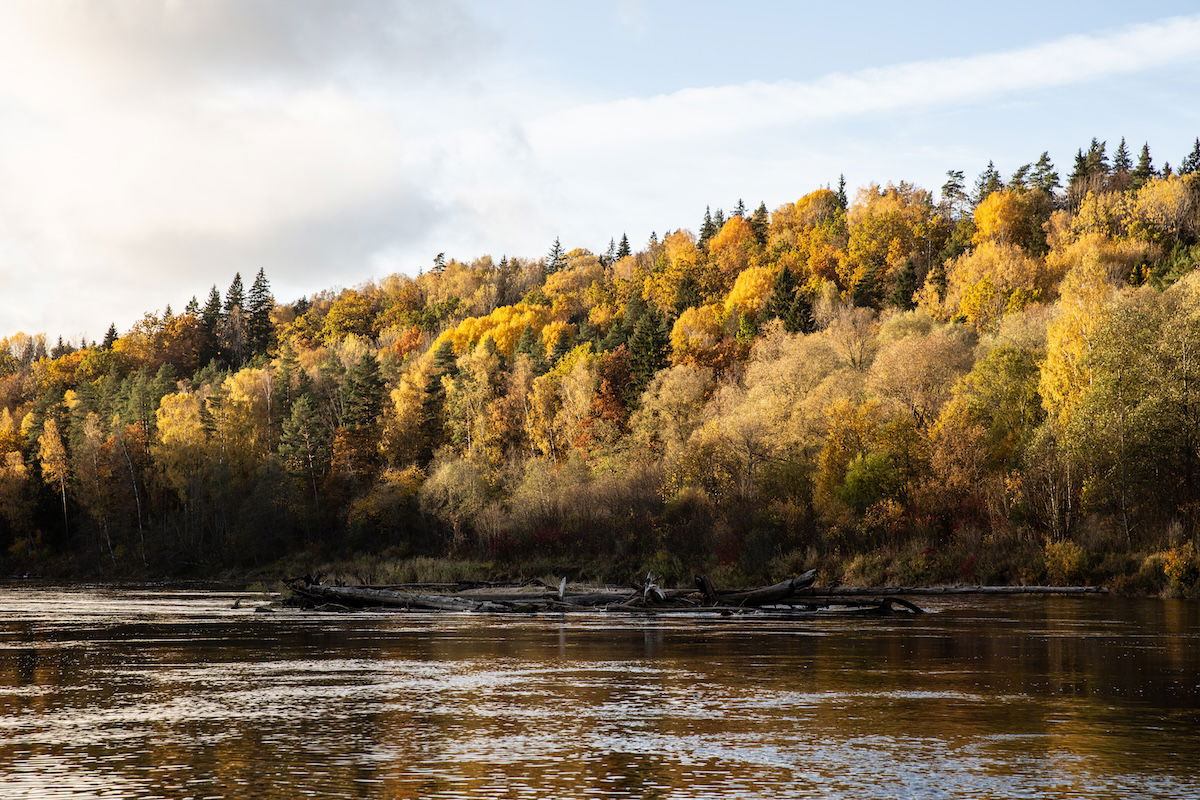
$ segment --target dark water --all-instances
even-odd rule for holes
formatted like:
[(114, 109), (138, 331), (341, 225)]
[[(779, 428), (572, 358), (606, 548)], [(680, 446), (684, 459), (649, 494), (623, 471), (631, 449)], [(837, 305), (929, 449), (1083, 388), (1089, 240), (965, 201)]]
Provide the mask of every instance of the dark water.
[(1195, 603), (1087, 598), (934, 601), (930, 615), (917, 618), (781, 621), (530, 617), (510, 619), (465, 615), (271, 616), (229, 609), (233, 596), (208, 593), (0, 589), (0, 798), (599, 798), (1200, 798), (1200, 607)]

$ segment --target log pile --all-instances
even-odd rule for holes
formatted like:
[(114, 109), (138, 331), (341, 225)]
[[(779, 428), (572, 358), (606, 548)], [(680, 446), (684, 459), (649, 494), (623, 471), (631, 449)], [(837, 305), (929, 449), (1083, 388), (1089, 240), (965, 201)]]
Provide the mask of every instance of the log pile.
[(720, 590), (704, 575), (696, 576), (694, 588), (665, 588), (658, 585), (652, 572), (626, 589), (585, 587), (570, 592), (565, 577), (556, 588), (539, 582), (520, 585), (484, 584), (460, 585), (396, 584), (383, 586), (358, 586), (328, 585), (308, 576), (293, 582), (290, 605), (313, 610), (339, 611), (360, 610), (405, 610), (500, 613), (589, 612), (647, 614), (790, 615), (824, 612), (882, 614), (923, 613), (916, 605), (897, 597), (832, 597), (814, 593), (815, 569), (769, 586)]

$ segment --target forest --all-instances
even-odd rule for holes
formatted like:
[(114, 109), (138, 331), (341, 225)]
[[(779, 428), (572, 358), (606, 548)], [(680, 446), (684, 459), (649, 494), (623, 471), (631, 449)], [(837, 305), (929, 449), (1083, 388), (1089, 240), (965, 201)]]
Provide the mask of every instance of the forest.
[(0, 574), (107, 578), (279, 573), (309, 565), (351, 563), (376, 575), (385, 564), (482, 565), (493, 572), (623, 579), (636, 569), (687, 582), (697, 570), (728, 579), (788, 575), (816, 566), (827, 581), (859, 584), (1101, 582), (1129, 592), (1196, 593), (1200, 563), (1200, 138), (1175, 168), (1155, 165), (1148, 145), (1134, 156), (1123, 138), (1115, 149), (1093, 139), (1062, 178), (1047, 152), (1004, 177), (990, 162), (974, 182), (955, 169), (936, 192), (903, 182), (848, 191), (843, 180), (776, 208), (705, 209), (698, 228), (656, 232), (639, 248), (621, 234), (595, 250), (554, 242), (544, 257), (435, 258), (414, 276), (399, 274), (282, 303), (273, 297), (266, 273), (145, 316), (123, 332), (112, 326), (102, 341), (73, 343), (20, 332), (0, 339)]

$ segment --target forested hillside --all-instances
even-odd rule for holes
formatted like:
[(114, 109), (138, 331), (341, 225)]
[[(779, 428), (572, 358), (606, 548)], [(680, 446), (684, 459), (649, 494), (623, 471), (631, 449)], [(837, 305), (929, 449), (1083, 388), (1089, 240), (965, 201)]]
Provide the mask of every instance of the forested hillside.
[(756, 576), (816, 565), (846, 581), (1109, 581), (1137, 590), (1185, 590), (1197, 581), (1200, 491), (1200, 139), (1177, 169), (1094, 140), (1062, 180), (1047, 154), (1005, 177), (990, 164), (972, 186), (955, 170), (936, 194), (909, 184), (815, 190), (784, 206), (705, 211), (698, 231), (662, 231), (637, 248), (620, 234), (600, 252), (555, 242), (546, 258), (436, 259), (417, 277), (399, 275), (282, 304), (272, 298), (266, 275), (146, 316), (130, 329), (81, 346), (18, 333), (0, 341), (0, 571), (105, 575), (210, 574), (219, 569), (260, 568), (281, 558), (331, 560), (369, 553), (493, 561), (512, 573), (541, 563), (617, 576), (636, 568), (685, 579), (697, 568)]

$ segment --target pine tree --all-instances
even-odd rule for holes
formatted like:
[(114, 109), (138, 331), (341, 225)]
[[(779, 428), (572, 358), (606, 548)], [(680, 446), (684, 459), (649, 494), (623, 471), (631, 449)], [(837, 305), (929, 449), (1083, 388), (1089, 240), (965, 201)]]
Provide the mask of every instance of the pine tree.
[(111, 323), (108, 329), (101, 345), (101, 349), (106, 350), (111, 350), (113, 345), (118, 337), (118, 332), (115, 323)]
[(838, 186), (836, 194), (837, 203), (840, 208), (844, 210), (848, 208), (848, 199), (846, 191), (846, 183), (844, 174), (840, 174), (839, 177)]
[(726, 221), (726, 218), (723, 209), (718, 208), (713, 217), (714, 235), (722, 229)]
[(1053, 198), (1060, 185), (1060, 179), (1047, 150), (1043, 152), (1034, 164), (1030, 179), (1030, 184), (1032, 188), (1040, 190)]
[(1139, 188), (1156, 175), (1148, 143), (1144, 143), (1143, 147), (1140, 152), (1137, 163), (1132, 172), (1132, 186), (1135, 190)]
[(173, 309), (169, 303), (164, 309), (163, 318), (164, 322), (170, 320), (174, 315)]
[(1181, 163), (1178, 174), (1182, 176), (1200, 172), (1200, 137), (1196, 137), (1194, 147)]
[(198, 316), (200, 311), (198, 299), (193, 295), (189, 300), (185, 307), (184, 313), (193, 316)]
[(749, 225), (754, 236), (760, 245), (766, 245), (769, 232), (769, 216), (765, 202), (760, 202), (759, 206), (751, 216), (749, 221)]
[(264, 270), (260, 268), (248, 294), (247, 323), (251, 351), (257, 353), (265, 352), (270, 346), (273, 330), (270, 315), (274, 307), (274, 302)]
[(557, 272), (566, 266), (566, 261), (564, 252), (561, 246), (560, 240), (557, 236), (547, 256), (545, 264), (545, 274), (552, 274)]
[(601, 265), (608, 266), (615, 262), (617, 255), (617, 251), (615, 239), (611, 238), (604, 255), (600, 257)]
[(617, 251), (616, 255), (618, 259), (631, 255), (631, 250), (627, 235), (623, 233)]
[(977, 205), (992, 193), (1003, 188), (1003, 181), (992, 160), (989, 160), (987, 166), (976, 180), (972, 201)]
[(442, 274), (445, 269), (445, 256), (444, 252), (440, 252), (434, 256), (432, 270), (433, 274)]
[(746, 214), (746, 207), (742, 198), (739, 198), (731, 215), (741, 218), (744, 218)]
[(773, 290), (764, 308), (764, 314), (767, 319), (785, 319), (793, 303), (799, 287), (799, 283), (795, 275), (786, 265), (777, 276)]
[(1029, 177), (1033, 165), (1027, 163), (1017, 168), (1008, 181), (1008, 188), (1013, 190), (1024, 191), (1028, 189)]
[(314, 503), (319, 503), (318, 482), (329, 467), (330, 455), (330, 432), (320, 415), (311, 395), (304, 393), (296, 399), (283, 423), (279, 447), (279, 452), (289, 473), (306, 480), (312, 489)]
[(234, 308), (239, 308), (245, 311), (245, 300), (243, 283), (239, 272), (237, 272), (226, 293), (223, 309), (223, 313), (227, 317), (231, 314)]
[(1111, 171), (1106, 152), (1106, 141), (1099, 141), (1094, 137), (1090, 144), (1086, 157), (1089, 177), (1107, 177)]
[(941, 194), (942, 202), (946, 209), (946, 216), (951, 219), (956, 218), (969, 205), (970, 199), (965, 190), (965, 178), (963, 170), (947, 170), (947, 179), (941, 188)]

